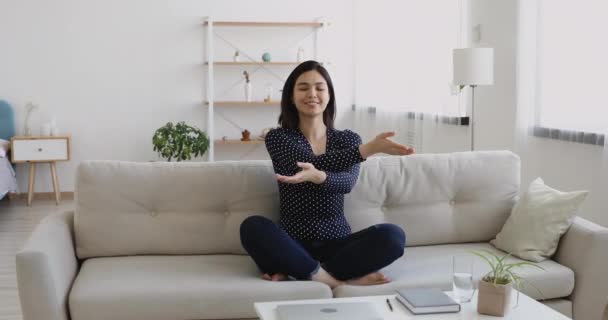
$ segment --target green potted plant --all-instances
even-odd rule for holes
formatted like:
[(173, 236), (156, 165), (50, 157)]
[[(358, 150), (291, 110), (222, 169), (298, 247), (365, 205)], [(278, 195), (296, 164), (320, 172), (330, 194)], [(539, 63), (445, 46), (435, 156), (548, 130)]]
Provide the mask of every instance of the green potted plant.
[(490, 266), (491, 271), (484, 276), (479, 282), (478, 287), (478, 303), (477, 308), (479, 313), (501, 317), (505, 315), (510, 307), (511, 303), (511, 295), (513, 287), (520, 291), (523, 280), (514, 270), (528, 265), (543, 270), (545, 269), (534, 263), (524, 261), (520, 262), (508, 263), (507, 259), (511, 254), (506, 254), (502, 257), (495, 254), (493, 252), (484, 250), (483, 252), (471, 251), (471, 253), (483, 259)]
[(206, 133), (195, 127), (190, 126), (182, 121), (175, 125), (171, 122), (156, 130), (152, 139), (154, 149), (162, 158), (166, 158), (169, 162), (175, 158), (178, 162), (184, 160), (190, 160), (192, 156), (196, 157), (205, 153), (209, 146), (209, 139)]

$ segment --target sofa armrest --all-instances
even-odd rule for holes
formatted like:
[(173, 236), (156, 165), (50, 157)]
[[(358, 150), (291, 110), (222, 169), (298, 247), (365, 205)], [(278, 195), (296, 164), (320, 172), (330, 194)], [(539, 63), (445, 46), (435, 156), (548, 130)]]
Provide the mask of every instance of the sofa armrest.
[(16, 255), (16, 266), (17, 280), (22, 312), (24, 320), (69, 320), (69, 313), (67, 304), (69, 291), (78, 271), (78, 261), (75, 255), (73, 240), (73, 211), (59, 214), (52, 214), (43, 219), (35, 229), (22, 249)]
[(576, 217), (571, 227), (561, 239), (557, 252), (554, 258), (555, 261), (573, 270), (575, 275), (575, 288), (570, 298), (573, 305), (573, 318), (577, 320), (590, 320), (601, 319), (608, 295), (608, 278), (606, 272), (608, 268), (608, 229), (580, 217)]

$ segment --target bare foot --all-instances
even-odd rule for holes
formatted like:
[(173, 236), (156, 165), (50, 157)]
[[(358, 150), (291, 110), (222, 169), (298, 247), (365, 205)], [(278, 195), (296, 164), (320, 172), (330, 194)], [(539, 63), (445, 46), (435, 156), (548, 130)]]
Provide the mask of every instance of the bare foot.
[(379, 272), (373, 272), (362, 277), (354, 279), (347, 280), (346, 283), (352, 285), (378, 285), (387, 283), (391, 281), (391, 280), (381, 273)]
[(272, 275), (266, 273), (262, 275), (262, 279), (270, 281), (283, 281), (287, 280), (287, 276), (286, 275), (281, 273), (277, 273)]
[(321, 267), (320, 267), (318, 271), (311, 278), (311, 280), (321, 282), (326, 284), (332, 288), (332, 289), (343, 284), (343, 282), (336, 279), (334, 277)]

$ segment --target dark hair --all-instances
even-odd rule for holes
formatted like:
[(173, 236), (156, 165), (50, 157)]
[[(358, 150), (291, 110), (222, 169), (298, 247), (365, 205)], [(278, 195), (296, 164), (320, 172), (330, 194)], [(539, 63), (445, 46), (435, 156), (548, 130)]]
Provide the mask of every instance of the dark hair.
[(329, 128), (333, 128), (336, 111), (335, 95), (332, 81), (326, 69), (319, 63), (317, 61), (309, 60), (298, 65), (291, 73), (287, 79), (283, 88), (281, 103), (281, 113), (278, 119), (278, 124), (283, 128), (294, 129), (298, 129), (299, 125), (299, 117), (297, 109), (293, 100), (293, 94), (296, 81), (301, 74), (310, 71), (317, 71), (322, 75), (327, 83), (330, 98), (326, 108), (323, 113), (323, 120), (325, 125)]

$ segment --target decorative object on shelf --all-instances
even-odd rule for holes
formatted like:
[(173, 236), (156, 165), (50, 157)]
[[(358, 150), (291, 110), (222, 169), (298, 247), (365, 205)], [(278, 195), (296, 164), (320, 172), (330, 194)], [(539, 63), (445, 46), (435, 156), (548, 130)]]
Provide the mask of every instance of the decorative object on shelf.
[(53, 136), (57, 136), (59, 135), (59, 131), (57, 127), (56, 120), (55, 116), (54, 118), (53, 116), (50, 123), (51, 125), (50, 135)]
[(31, 103), (33, 102), (28, 102), (25, 106), (26, 114), (24, 124), (24, 135), (27, 136), (31, 136), (32, 134), (30, 119), (31, 114), (34, 110), (38, 108), (38, 105)]
[(184, 160), (190, 160), (192, 156), (196, 157), (205, 153), (209, 146), (209, 139), (206, 133), (196, 127), (190, 126), (182, 121), (174, 125), (171, 121), (162, 127), (157, 129), (152, 139), (154, 150), (158, 152), (159, 156), (166, 158), (169, 162), (175, 158), (178, 162)]
[(41, 125), (40, 134), (41, 136), (45, 136), (47, 137), (51, 135), (51, 123), (45, 123)]
[(245, 129), (246, 130), (242, 131), (242, 136), (241, 141), (250, 141), (250, 133), (249, 131)]
[(298, 47), (297, 56), (297, 62), (299, 62), (299, 63), (304, 61), (304, 53), (305, 55), (304, 48), (300, 46)]
[(245, 88), (244, 86), (245, 94), (245, 101), (247, 102), (251, 102), (252, 100), (252, 85), (250, 81), (250, 76), (249, 74), (246, 70), (242, 72), (245, 78)]
[[(329, 23), (317, 21), (302, 22), (246, 21), (219, 21), (207, 16), (204, 22), (206, 30), (204, 64), (207, 69), (205, 82), (207, 99), (205, 103), (207, 115), (206, 119), (209, 138), (211, 143), (207, 152), (209, 162), (215, 161), (215, 146), (220, 145), (250, 145), (263, 144), (264, 140), (258, 139), (259, 131), (264, 125), (252, 132), (251, 141), (240, 141), (240, 137), (229, 138), (224, 141), (215, 126), (218, 116), (230, 123), (240, 132), (245, 130), (231, 121), (231, 117), (216, 108), (228, 106), (251, 109), (261, 107), (271, 108), (280, 105), (280, 101), (282, 84), (276, 84), (280, 81), (284, 83), (284, 74), (288, 69), (313, 56), (318, 56), (318, 42), (320, 31)], [(248, 35), (257, 39), (246, 37), (247, 44), (253, 42), (257, 46), (249, 51), (235, 42), (228, 41), (214, 31), (220, 28), (234, 26), (251, 28), (266, 27), (272, 27), (279, 28), (289, 36), (289, 40), (278, 42), (278, 39), (269, 39), (266, 34), (251, 30)], [(224, 85), (225, 81), (219, 82), (211, 70), (216, 70), (217, 74), (221, 72), (238, 72), (242, 74), (234, 73), (238, 82), (225, 91), (219, 89), (218, 84)], [(311, 33), (306, 32), (306, 36), (302, 38), (303, 33), (297, 32), (293, 33), (289, 30), (296, 27), (306, 29), (314, 28), (311, 44), (305, 42)], [(281, 47), (282, 43), (292, 43), (287, 56), (282, 59), (274, 52)], [(229, 48), (222, 47), (221, 55), (214, 45), (216, 38), (220, 38), (229, 44)], [(222, 92), (220, 96), (228, 95), (224, 101), (216, 100), (213, 92)], [(296, 51), (301, 46), (300, 52), (301, 62), (296, 62)], [(266, 81), (272, 82), (272, 89), (265, 86)], [(278, 81), (267, 79), (267, 75), (274, 76)], [(214, 59), (220, 56), (224, 56), (223, 62)], [(244, 75), (242, 90), (239, 80)], [(255, 89), (253, 80), (254, 70), (256, 75)], [(235, 66), (244, 66), (237, 70), (231, 68)], [(303, 56), (305, 48), (308, 57)], [(263, 74), (259, 75), (257, 70), (261, 70)]]
[(228, 138), (227, 136), (223, 136), (221, 140), (225, 142), (226, 140), (227, 142)]
[(258, 137), (262, 140), (265, 140), (266, 135), (267, 135), (272, 128), (264, 128), (262, 131), (260, 136)]
[(268, 102), (272, 101), (273, 95), (273, 88), (272, 83), (267, 83), (265, 89), (266, 97), (265, 95), (264, 102)]
[(471, 131), (471, 151), (475, 150), (474, 145), (474, 128), (475, 124), (474, 119), (474, 90), (477, 85), (492, 85), (494, 69), (493, 48), (463, 48), (463, 49), (453, 49), (453, 85), (459, 85), (461, 90), (467, 85), (471, 87)]
[[(525, 266), (532, 266), (544, 270), (546, 270), (535, 263), (524, 261), (509, 263), (506, 261), (510, 254), (506, 254), (501, 257), (489, 251), (484, 250), (483, 252), (471, 251), (471, 253), (483, 259), (489, 265), (492, 270), (479, 281), (478, 290), (478, 313), (502, 317), (506, 314), (511, 307), (511, 298), (513, 285), (518, 290), (517, 295), (517, 299), (519, 299), (519, 291), (521, 291), (521, 283), (526, 280), (522, 278), (513, 270)], [(542, 292), (532, 285), (542, 295)]]

